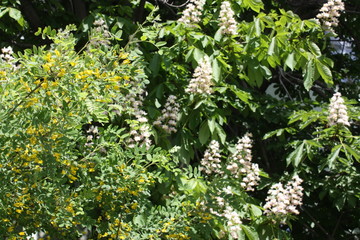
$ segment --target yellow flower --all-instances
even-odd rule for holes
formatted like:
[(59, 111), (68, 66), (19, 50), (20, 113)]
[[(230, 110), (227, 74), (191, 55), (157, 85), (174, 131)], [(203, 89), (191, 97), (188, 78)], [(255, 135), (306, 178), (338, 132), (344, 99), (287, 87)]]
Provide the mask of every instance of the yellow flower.
[(57, 75), (59, 77), (63, 77), (66, 73), (65, 68), (61, 68)]
[(122, 63), (123, 64), (129, 64), (130, 62), (130, 60), (129, 59), (125, 59)]
[(126, 53), (122, 52), (119, 54), (119, 58), (122, 59), (126, 59), (129, 55), (129, 53)]
[(132, 204), (131, 207), (133, 210), (137, 208), (138, 204), (137, 202), (136, 202)]
[(53, 51), (55, 52), (56, 56), (60, 57), (61, 55), (61, 53), (57, 50)]
[(13, 206), (17, 207), (21, 207), (25, 204), (21, 202), (18, 202), (13, 204), (15, 205)]
[(21, 213), (24, 211), (21, 209), (16, 209), (16, 212), (20, 214)]

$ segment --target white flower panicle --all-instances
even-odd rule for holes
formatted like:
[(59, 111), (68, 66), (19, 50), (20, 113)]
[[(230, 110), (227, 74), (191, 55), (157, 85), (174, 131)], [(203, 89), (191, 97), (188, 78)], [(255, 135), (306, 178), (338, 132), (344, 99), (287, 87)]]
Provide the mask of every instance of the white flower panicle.
[(99, 19), (99, 20), (94, 21), (93, 26), (94, 24), (94, 31), (92, 34), (90, 41), (90, 45), (94, 47), (107, 46), (107, 47), (112, 43), (108, 40), (111, 38), (111, 35), (108, 29), (108, 27), (103, 19)]
[(135, 116), (135, 121), (130, 121), (130, 133), (131, 137), (128, 141), (130, 148), (134, 148), (137, 144), (140, 146), (145, 144), (148, 149), (151, 145), (151, 141), (150, 137), (151, 135), (150, 131), (150, 127), (148, 123), (148, 119), (146, 117), (147, 113), (141, 109), (142, 104), (144, 99), (142, 95), (147, 93), (141, 88), (130, 92), (126, 97), (130, 103), (130, 107), (128, 111), (131, 115)]
[(259, 173), (260, 171), (258, 165), (251, 162), (252, 160), (252, 154), (251, 149), (252, 145), (251, 134), (247, 133), (246, 135), (241, 138), (238, 142), (236, 146), (236, 152), (233, 154), (229, 164), (228, 164), (227, 168), (231, 173), (233, 177), (238, 178), (244, 176), (242, 179), (241, 186), (247, 191), (255, 191), (254, 187), (258, 184), (260, 180)]
[(176, 96), (172, 95), (171, 94), (168, 98), (166, 103), (162, 111), (162, 115), (158, 117), (158, 118), (154, 123), (154, 125), (160, 126), (163, 130), (169, 134), (178, 132), (177, 131), (176, 126), (178, 119), (179, 107), (181, 106), (175, 101), (177, 100)]
[(14, 71), (15, 70), (18, 68), (15, 63), (14, 59), (16, 59), (11, 55), (13, 54), (13, 50), (11, 46), (9, 46), (1, 49), (0, 60), (1, 62), (1, 60), (11, 65)]
[(297, 207), (302, 205), (303, 189), (300, 184), (304, 181), (297, 176), (294, 176), (291, 181), (287, 183), (285, 189), (282, 183), (274, 184), (268, 192), (268, 197), (266, 198), (266, 202), (264, 206), (265, 211), (263, 212), (268, 215), (279, 217), (285, 217), (289, 214), (299, 214)]
[(12, 47), (10, 46), (7, 47), (5, 47), (1, 49), (2, 54), (1, 52), (0, 57), (3, 61), (7, 62), (9, 62), (15, 59), (12, 57), (13, 51)]
[(193, 27), (195, 23), (197, 23), (201, 21), (200, 17), (201, 17), (203, 9), (203, 5), (204, 6), (206, 1), (204, 0), (190, 0), (190, 2), (191, 3), (187, 4), (187, 8), (183, 11), (183, 15), (182, 16), (178, 21), (188, 26)]
[(329, 31), (334, 32), (333, 27), (337, 27), (339, 22), (338, 18), (340, 17), (340, 12), (344, 11), (345, 9), (344, 3), (340, 0), (329, 0), (328, 2), (324, 4), (320, 10), (320, 13), (316, 16), (322, 23), (324, 28)]
[(337, 92), (336, 92), (330, 100), (329, 111), (329, 115), (328, 119), (330, 125), (337, 125), (335, 124), (350, 126), (349, 120), (347, 112), (347, 108), (345, 104), (344, 105), (344, 100), (341, 96), (341, 93)]
[(223, 174), (223, 171), (221, 169), (221, 158), (218, 141), (214, 140), (212, 140), (208, 148), (205, 152), (204, 156), (201, 161), (201, 165), (202, 165), (200, 169), (209, 175), (213, 173), (218, 174)]
[(239, 238), (238, 233), (241, 229), (240, 223), (241, 225), (242, 223), (242, 222), (239, 215), (236, 211), (234, 211), (232, 207), (229, 206), (228, 205), (224, 211), (223, 216), (227, 219), (227, 223), (228, 231), (232, 237), (232, 238), (237, 239)]
[(128, 147), (133, 148), (138, 144), (140, 146), (144, 145), (147, 147), (145, 148), (150, 148), (151, 144), (150, 135), (151, 137), (150, 128), (147, 124), (138, 124), (140, 123), (135, 121), (130, 124), (130, 129), (131, 129), (130, 133), (131, 137), (128, 141), (129, 144)]
[(97, 139), (99, 139), (100, 138), (99, 133), (98, 127), (93, 125), (91, 125), (89, 129), (86, 131), (87, 135), (87, 141), (84, 145), (88, 147), (93, 145), (94, 143), (94, 138)]
[(235, 19), (234, 18), (234, 12), (231, 8), (230, 4), (228, 1), (224, 1), (223, 3), (222, 1), (219, 19), (220, 22), (219, 25), (222, 33), (225, 34), (232, 35), (236, 35), (237, 33), (237, 23)]
[(215, 199), (219, 209), (220, 210), (216, 211), (212, 208), (209, 209), (210, 213), (216, 216), (225, 218), (226, 219), (227, 231), (223, 231), (222, 233), (223, 237), (225, 236), (226, 232), (227, 232), (231, 235), (233, 239), (238, 239), (239, 237), (237, 233), (241, 230), (241, 226), (242, 222), (240, 216), (232, 207), (228, 205), (224, 198), (217, 196), (219, 197), (215, 197)]
[(199, 64), (199, 65), (195, 70), (193, 76), (193, 78), (191, 79), (189, 84), (185, 91), (189, 93), (198, 94), (205, 94), (210, 95), (212, 92), (211, 86), (213, 85), (212, 78), (212, 69), (209, 57), (205, 56), (202, 60)]

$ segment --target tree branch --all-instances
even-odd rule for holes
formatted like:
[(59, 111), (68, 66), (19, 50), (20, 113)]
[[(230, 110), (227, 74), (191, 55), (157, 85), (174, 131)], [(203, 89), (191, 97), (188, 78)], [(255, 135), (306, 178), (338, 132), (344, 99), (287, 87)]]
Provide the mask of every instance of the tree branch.
[(20, 0), (20, 8), (22, 13), (26, 19), (29, 23), (31, 28), (36, 30), (40, 27), (43, 27), (43, 24), (37, 12), (33, 6), (32, 3), (27, 0)]
[(301, 211), (302, 209), (310, 218), (321, 231), (326, 235), (328, 239), (333, 239), (331, 235), (330, 237), (330, 235), (314, 217), (303, 207), (301, 207)]

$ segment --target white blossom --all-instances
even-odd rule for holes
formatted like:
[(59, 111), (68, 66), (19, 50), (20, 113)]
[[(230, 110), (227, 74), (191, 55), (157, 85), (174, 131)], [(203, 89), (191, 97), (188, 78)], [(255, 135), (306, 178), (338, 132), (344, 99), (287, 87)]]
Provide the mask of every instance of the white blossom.
[(7, 46), (9, 47), (5, 47), (1, 49), (0, 60), (1, 62), (1, 60), (5, 62), (6, 62), (11, 65), (14, 70), (17, 68), (17, 67), (14, 61), (13, 62), (14, 58), (12, 55), (13, 54), (13, 50), (11, 46)]
[(322, 22), (324, 29), (331, 31), (329, 32), (334, 32), (333, 27), (337, 27), (339, 22), (338, 18), (340, 17), (340, 12), (344, 11), (345, 9), (344, 3), (340, 0), (329, 0), (328, 2), (324, 4), (320, 10), (320, 12), (316, 17)]
[(223, 3), (222, 1), (219, 19), (220, 23), (219, 24), (222, 34), (235, 35), (237, 34), (237, 23), (235, 19), (234, 18), (234, 12), (231, 8), (230, 4), (228, 1), (224, 1)]
[(180, 105), (176, 102), (177, 100), (176, 96), (172, 95), (170, 95), (167, 100), (163, 109), (162, 110), (161, 114), (153, 124), (159, 126), (169, 134), (174, 133), (177, 131), (176, 127), (178, 119), (179, 109)]
[(205, 0), (190, 0), (190, 2), (191, 3), (187, 4), (187, 8), (183, 11), (183, 15), (182, 16), (178, 21), (188, 26), (193, 27), (195, 23), (197, 23), (201, 21), (200, 17), (201, 17), (203, 9), (203, 7), (205, 4)]
[(229, 163), (227, 166), (227, 170), (231, 171), (232, 177), (239, 178), (243, 176), (242, 180), (240, 184), (246, 191), (254, 191), (254, 187), (257, 185), (260, 180), (259, 174), (260, 170), (257, 164), (252, 163), (252, 154), (251, 149), (252, 145), (251, 134), (248, 133), (240, 139), (237, 144), (235, 153), (233, 154)]
[(199, 94), (206, 94), (210, 95), (212, 92), (211, 86), (213, 85), (212, 78), (212, 69), (209, 57), (205, 56), (200, 62), (198, 67), (196, 68), (192, 79), (191, 79), (189, 84), (185, 91), (190, 93)]
[(129, 121), (130, 129), (130, 136), (131, 136), (128, 140), (128, 147), (133, 148), (137, 145), (141, 146), (144, 145), (148, 148), (150, 147), (152, 143), (150, 137), (151, 135), (150, 130), (150, 126), (147, 117), (147, 113), (141, 109), (144, 99), (143, 95), (146, 95), (147, 93), (145, 90), (137, 86), (136, 82), (133, 82), (134, 87), (130, 93), (124, 98), (128, 100), (128, 104), (124, 104), (124, 107), (130, 115), (134, 116), (135, 120)]
[(329, 115), (328, 119), (330, 125), (337, 125), (335, 124), (350, 126), (349, 120), (347, 112), (347, 108), (342, 97), (341, 98), (341, 93), (337, 92), (336, 92), (330, 100), (330, 103), (328, 111), (329, 111)]
[(223, 215), (227, 220), (227, 224), (228, 230), (233, 239), (239, 239), (238, 232), (241, 231), (241, 227), (240, 224), (242, 224), (242, 222), (239, 215), (232, 207), (229, 206), (228, 205), (224, 211)]
[(111, 43), (109, 40), (111, 37), (108, 27), (106, 23), (103, 19), (99, 19), (95, 21), (94, 22), (93, 24), (94, 28), (92, 34), (90, 38), (90, 42), (89, 46), (94, 47), (106, 46), (108, 47)]
[(206, 173), (208, 175), (213, 173), (218, 174), (223, 174), (223, 172), (221, 169), (221, 158), (218, 141), (214, 140), (212, 140), (208, 148), (205, 152), (204, 156), (201, 161), (200, 164), (201, 164), (201, 168), (200, 169)]
[(93, 125), (92, 124), (86, 132), (88, 134), (86, 140), (87, 138), (87, 143), (86, 141), (85, 146), (92, 146), (94, 143), (94, 138), (97, 139), (99, 139), (100, 138), (99, 133), (98, 127)]
[(294, 176), (291, 181), (288, 182), (284, 188), (283, 183), (278, 183), (273, 185), (268, 192), (268, 196), (267, 196), (265, 205), (264, 206), (265, 211), (263, 212), (267, 215), (275, 216), (283, 218), (290, 214), (299, 214), (297, 207), (302, 205), (303, 189), (300, 184), (304, 181), (297, 176)]

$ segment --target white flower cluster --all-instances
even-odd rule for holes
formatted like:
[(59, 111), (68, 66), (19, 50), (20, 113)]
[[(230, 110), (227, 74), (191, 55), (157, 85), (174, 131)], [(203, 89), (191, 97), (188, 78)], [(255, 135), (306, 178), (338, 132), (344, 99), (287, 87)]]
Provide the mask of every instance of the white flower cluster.
[(95, 28), (94, 29), (93, 35), (90, 40), (90, 45), (94, 47), (107, 46), (109, 46), (111, 41), (107, 40), (111, 38), (111, 35), (108, 29), (108, 27), (103, 19), (100, 19), (95, 21), (94, 22), (93, 24)]
[(97, 139), (101, 136), (99, 136), (99, 131), (97, 126), (91, 125), (89, 129), (85, 132), (88, 134), (87, 137), (87, 141), (84, 145), (88, 147), (93, 145), (94, 144), (93, 140), (94, 138)]
[(227, 168), (235, 178), (239, 178), (240, 176), (244, 176), (242, 179), (241, 186), (247, 191), (254, 191), (254, 187), (259, 184), (257, 183), (260, 181), (259, 172), (260, 171), (258, 165), (251, 162), (252, 160), (252, 154), (251, 149), (252, 145), (251, 134), (248, 133), (239, 140), (236, 146), (236, 151), (233, 155), (229, 164)]
[[(219, 217), (223, 217), (226, 219), (227, 225), (227, 232), (229, 232), (233, 239), (238, 239), (239, 237), (237, 233), (241, 230), (241, 228), (240, 224), (242, 224), (242, 222), (240, 216), (232, 207), (227, 204), (226, 203), (224, 198), (219, 196), (218, 195), (215, 199), (219, 207), (219, 211), (216, 211), (211, 208), (209, 209), (211, 214), (215, 215)], [(226, 233), (221, 231), (221, 235), (225, 235)]]
[(268, 192), (268, 197), (266, 198), (266, 202), (264, 206), (265, 214), (270, 215), (281, 217), (285, 217), (289, 214), (299, 214), (299, 211), (297, 210), (297, 206), (301, 206), (302, 204), (303, 189), (300, 184), (304, 181), (297, 176), (294, 176), (291, 181), (287, 183), (285, 189), (282, 183), (274, 184)]
[(221, 158), (218, 141), (214, 140), (212, 140), (208, 148), (205, 152), (204, 156), (201, 161), (201, 165), (202, 165), (200, 169), (204, 171), (205, 173), (209, 175), (213, 173), (218, 174), (223, 174), (223, 171), (221, 169), (221, 162), (220, 158)]
[(329, 118), (328, 116), (329, 123), (330, 125), (334, 125), (338, 124), (350, 126), (347, 113), (347, 108), (342, 97), (341, 98), (341, 93), (337, 92), (336, 92), (330, 100), (329, 111)]
[(190, 2), (191, 3), (187, 4), (187, 8), (183, 11), (183, 15), (182, 16), (178, 21), (186, 25), (191, 27), (195, 25), (193, 24), (196, 23), (200, 22), (201, 19), (200, 18), (202, 14), (203, 8), (203, 7), (205, 4), (206, 0), (190, 0)]
[(211, 94), (212, 92), (211, 86), (213, 85), (212, 78), (212, 69), (209, 57), (205, 56), (207, 57), (204, 57), (195, 70), (194, 75), (193, 73), (193, 78), (191, 79), (189, 84), (185, 91), (189, 93), (200, 94)]
[(232, 35), (236, 35), (237, 33), (237, 24), (234, 18), (234, 12), (231, 8), (230, 4), (228, 1), (224, 1), (223, 3), (222, 1), (219, 19), (220, 21), (219, 25), (222, 33), (225, 34)]
[(130, 93), (125, 97), (130, 101), (131, 108), (129, 110), (130, 114), (134, 115), (136, 119), (130, 122), (130, 133), (131, 137), (128, 141), (130, 148), (134, 148), (137, 143), (140, 146), (145, 144), (148, 149), (151, 145), (151, 141), (150, 137), (151, 135), (150, 131), (150, 127), (148, 123), (148, 119), (146, 117), (147, 113), (139, 108), (142, 106), (143, 99), (142, 95), (146, 92), (142, 89), (139, 89), (138, 93), (134, 91)]
[(321, 20), (324, 27), (327, 30), (333, 32), (335, 31), (331, 28), (338, 26), (339, 21), (338, 19), (340, 16), (340, 12), (345, 10), (345, 8), (344, 3), (340, 0), (329, 0), (328, 2), (324, 4), (320, 10), (320, 12), (316, 17), (320, 20)]
[(12, 57), (13, 51), (12, 47), (10, 46), (7, 47), (1, 49), (2, 54), (1, 52), (0, 57), (3, 61), (9, 62), (15, 59)]
[(15, 61), (12, 60), (16, 59), (11, 55), (13, 54), (13, 50), (11, 46), (9, 46), (1, 49), (0, 60), (1, 62), (1, 60), (11, 65), (13, 70), (15, 70), (20, 67), (16, 66), (16, 65)]
[(162, 111), (162, 115), (158, 117), (158, 118), (154, 123), (154, 125), (160, 126), (163, 130), (169, 134), (174, 133), (177, 131), (176, 127), (180, 105), (175, 101), (177, 100), (176, 96), (172, 95), (171, 94), (168, 98), (166, 103)]
[(236, 211), (234, 211), (232, 207), (228, 206), (225, 208), (223, 216), (227, 219), (227, 222), (228, 230), (233, 239), (237, 239), (239, 238), (238, 233), (241, 229), (240, 223), (241, 225), (242, 223), (242, 222), (239, 215)]

